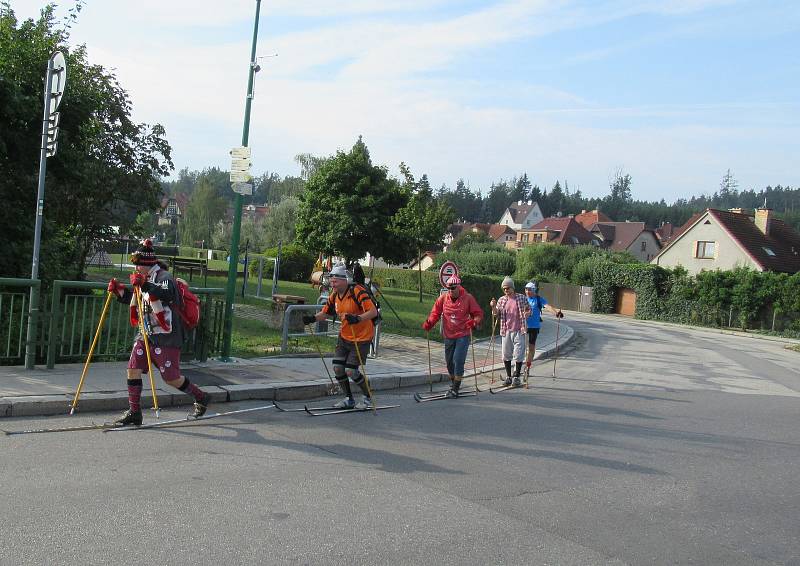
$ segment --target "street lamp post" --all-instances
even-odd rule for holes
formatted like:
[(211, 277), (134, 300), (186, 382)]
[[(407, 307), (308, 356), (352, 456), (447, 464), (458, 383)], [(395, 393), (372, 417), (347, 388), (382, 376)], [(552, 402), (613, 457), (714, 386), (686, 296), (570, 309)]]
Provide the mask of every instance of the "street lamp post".
[[(223, 340), (221, 356), (221, 361), (230, 361), (232, 333), (233, 327), (233, 310), (238, 262), (238, 249), (240, 241), (241, 222), (243, 202), (243, 195), (237, 192), (235, 197), (233, 230), (231, 245), (228, 277), (226, 287), (226, 297), (223, 328)], [(261, 0), (256, 0), (256, 8), (250, 60), (248, 78), (248, 87), (246, 100), (242, 138), (242, 146), (247, 148), (249, 141), (249, 134), (251, 107), (253, 96), (254, 77), (257, 66), (256, 51), (259, 19)]]

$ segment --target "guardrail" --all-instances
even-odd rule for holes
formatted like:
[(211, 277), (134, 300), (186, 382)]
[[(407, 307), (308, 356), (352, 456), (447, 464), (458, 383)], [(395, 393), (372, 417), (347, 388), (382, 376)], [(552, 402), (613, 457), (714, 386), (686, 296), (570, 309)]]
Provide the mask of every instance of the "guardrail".
[[(34, 354), (37, 343), (37, 334), (36, 330), (38, 323), (39, 315), (38, 299), (41, 282), (37, 280), (14, 278), (0, 278), (0, 362), (25, 361), (26, 366), (33, 367)], [(26, 335), (29, 316), (29, 299), (32, 289), (34, 290), (35, 306), (33, 310), (33, 333), (30, 338), (31, 344), (27, 343), (28, 339)], [(13, 291), (3, 290), (10, 288), (19, 288), (25, 291)]]
[[(304, 331), (299, 333), (290, 333), (289, 328), (291, 317), (291, 313), (297, 311), (304, 311), (311, 312), (315, 314), (321, 310), (324, 305), (320, 304), (301, 305), (290, 305), (285, 309), (283, 319), (281, 341), (281, 353), (286, 353), (288, 349), (288, 338), (305, 337), (313, 336), (312, 334)], [(372, 343), (371, 350), (369, 357), (373, 358), (377, 357), (380, 340), (381, 325), (380, 323), (376, 325)], [(324, 332), (313, 332), (317, 336), (338, 336), (339, 332), (336, 325), (341, 325), (340, 321), (335, 319), (329, 319), (328, 324), (332, 325), (332, 330)], [(315, 326), (318, 330), (321, 323), (316, 323)]]

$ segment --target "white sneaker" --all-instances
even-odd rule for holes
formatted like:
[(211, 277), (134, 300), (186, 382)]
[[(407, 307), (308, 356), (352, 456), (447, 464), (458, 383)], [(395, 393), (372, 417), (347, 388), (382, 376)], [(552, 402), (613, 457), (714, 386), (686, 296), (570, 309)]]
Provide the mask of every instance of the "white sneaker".
[(337, 409), (352, 409), (356, 407), (355, 401), (351, 398), (347, 397), (346, 398), (333, 405)]
[(357, 409), (372, 409), (373, 405), (372, 400), (371, 398), (365, 395), (360, 403), (359, 402), (356, 406)]

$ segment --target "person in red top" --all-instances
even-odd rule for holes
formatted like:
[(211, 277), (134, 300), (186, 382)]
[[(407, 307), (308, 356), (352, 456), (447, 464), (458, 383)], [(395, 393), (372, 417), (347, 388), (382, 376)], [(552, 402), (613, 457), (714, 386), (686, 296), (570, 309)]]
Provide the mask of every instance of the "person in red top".
[(433, 306), (430, 314), (421, 327), (428, 332), (441, 318), (444, 338), (446, 363), (451, 382), (451, 388), (448, 392), (448, 397), (457, 397), (464, 372), (464, 366), (468, 351), (472, 329), (479, 325), (483, 318), (483, 311), (478, 305), (477, 300), (461, 286), (461, 280), (457, 275), (453, 275), (446, 281), (448, 292), (438, 297)]
[[(348, 274), (344, 265), (339, 264), (333, 267), (329, 274), (332, 291), (326, 304), (315, 316), (309, 315), (303, 317), (304, 324), (310, 324), (321, 321), (330, 316), (341, 319), (341, 326), (332, 363), (335, 376), (346, 398), (334, 406), (346, 409), (366, 409), (372, 407), (372, 399), (365, 377), (359, 370), (359, 360), (365, 364), (374, 332), (374, 324), (372, 320), (378, 315), (377, 309), (364, 286), (350, 283)], [(363, 402), (356, 405), (350, 387), (349, 378), (359, 387), (364, 395)]]

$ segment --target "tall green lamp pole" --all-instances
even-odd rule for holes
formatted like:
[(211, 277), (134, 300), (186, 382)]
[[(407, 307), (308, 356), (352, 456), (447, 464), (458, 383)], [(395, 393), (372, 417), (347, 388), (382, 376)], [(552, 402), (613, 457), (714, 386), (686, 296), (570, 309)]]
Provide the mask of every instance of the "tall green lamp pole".
[[(228, 277), (226, 287), (226, 296), (223, 331), (223, 340), (221, 361), (230, 361), (232, 333), (233, 327), (233, 311), (238, 263), (238, 249), (240, 241), (241, 222), (243, 202), (243, 194), (237, 193), (235, 197), (234, 219), (230, 255)], [(257, 68), (256, 51), (260, 8), (261, 0), (256, 0), (256, 9), (249, 70), (248, 77), (248, 87), (246, 100), (242, 138), (242, 147), (248, 147), (251, 107), (253, 96), (254, 76)]]

